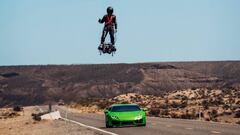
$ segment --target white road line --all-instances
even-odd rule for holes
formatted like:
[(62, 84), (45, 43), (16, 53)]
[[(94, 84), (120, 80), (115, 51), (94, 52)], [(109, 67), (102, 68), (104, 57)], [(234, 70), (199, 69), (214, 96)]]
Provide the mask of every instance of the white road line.
[(166, 127), (172, 127), (172, 125), (166, 125)]
[(190, 130), (194, 129), (192, 128), (188, 127), (184, 129)]
[(156, 123), (151, 123), (151, 125), (156, 125)]
[(77, 124), (84, 127), (92, 129), (105, 133), (112, 135), (118, 135), (118, 134), (111, 132), (100, 129), (95, 127), (86, 125), (82, 123), (72, 120), (61, 117), (63, 118), (60, 118), (66, 121), (69, 121), (73, 123)]
[(211, 133), (218, 134), (222, 133), (221, 132), (215, 131), (211, 131)]
[(239, 126), (239, 124), (231, 123), (218, 122), (210, 121), (199, 120), (189, 119), (181, 119), (167, 118), (154, 117), (150, 117), (150, 116), (147, 118), (156, 119), (163, 119), (167, 120), (165, 119), (169, 120), (182, 121), (197, 122), (210, 123), (215, 124), (230, 125), (235, 125)]

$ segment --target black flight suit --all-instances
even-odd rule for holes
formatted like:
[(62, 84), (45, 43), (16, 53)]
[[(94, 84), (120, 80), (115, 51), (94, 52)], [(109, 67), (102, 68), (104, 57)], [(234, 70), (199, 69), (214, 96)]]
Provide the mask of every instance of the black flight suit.
[(102, 34), (101, 40), (101, 44), (103, 44), (107, 35), (108, 31), (109, 32), (112, 45), (116, 44), (115, 43), (114, 30), (114, 26), (116, 30), (117, 29), (117, 25), (116, 16), (114, 15), (104, 15), (102, 19), (99, 20), (99, 23), (105, 23)]

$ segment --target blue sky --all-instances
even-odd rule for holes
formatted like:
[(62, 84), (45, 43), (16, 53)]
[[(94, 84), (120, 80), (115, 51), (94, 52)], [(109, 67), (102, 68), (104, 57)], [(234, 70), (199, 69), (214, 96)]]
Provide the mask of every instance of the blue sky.
[[(0, 0), (0, 65), (62, 64), (77, 64), (120, 63), (155, 62), (168, 61), (199, 61), (222, 60), (240, 60), (240, 0)], [(97, 23), (98, 18), (100, 18), (105, 14), (107, 6), (113, 6), (118, 20), (119, 29), (118, 29), (116, 46), (118, 50), (115, 56), (107, 55), (100, 56), (97, 49), (99, 43), (103, 25)]]

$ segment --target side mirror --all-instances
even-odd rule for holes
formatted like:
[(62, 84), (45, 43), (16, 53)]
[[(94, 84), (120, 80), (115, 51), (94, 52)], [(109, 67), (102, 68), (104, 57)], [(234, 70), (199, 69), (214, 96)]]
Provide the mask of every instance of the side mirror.
[(105, 115), (108, 111), (108, 109), (105, 109), (104, 111)]
[(142, 111), (147, 111), (147, 108), (141, 108)]

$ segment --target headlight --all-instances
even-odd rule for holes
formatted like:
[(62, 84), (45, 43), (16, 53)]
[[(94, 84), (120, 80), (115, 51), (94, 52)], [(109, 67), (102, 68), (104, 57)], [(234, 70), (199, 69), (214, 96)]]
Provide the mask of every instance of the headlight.
[(136, 120), (142, 119), (142, 115), (139, 115), (134, 118)]
[(113, 119), (118, 119), (118, 117), (113, 115), (113, 116), (110, 117)]

